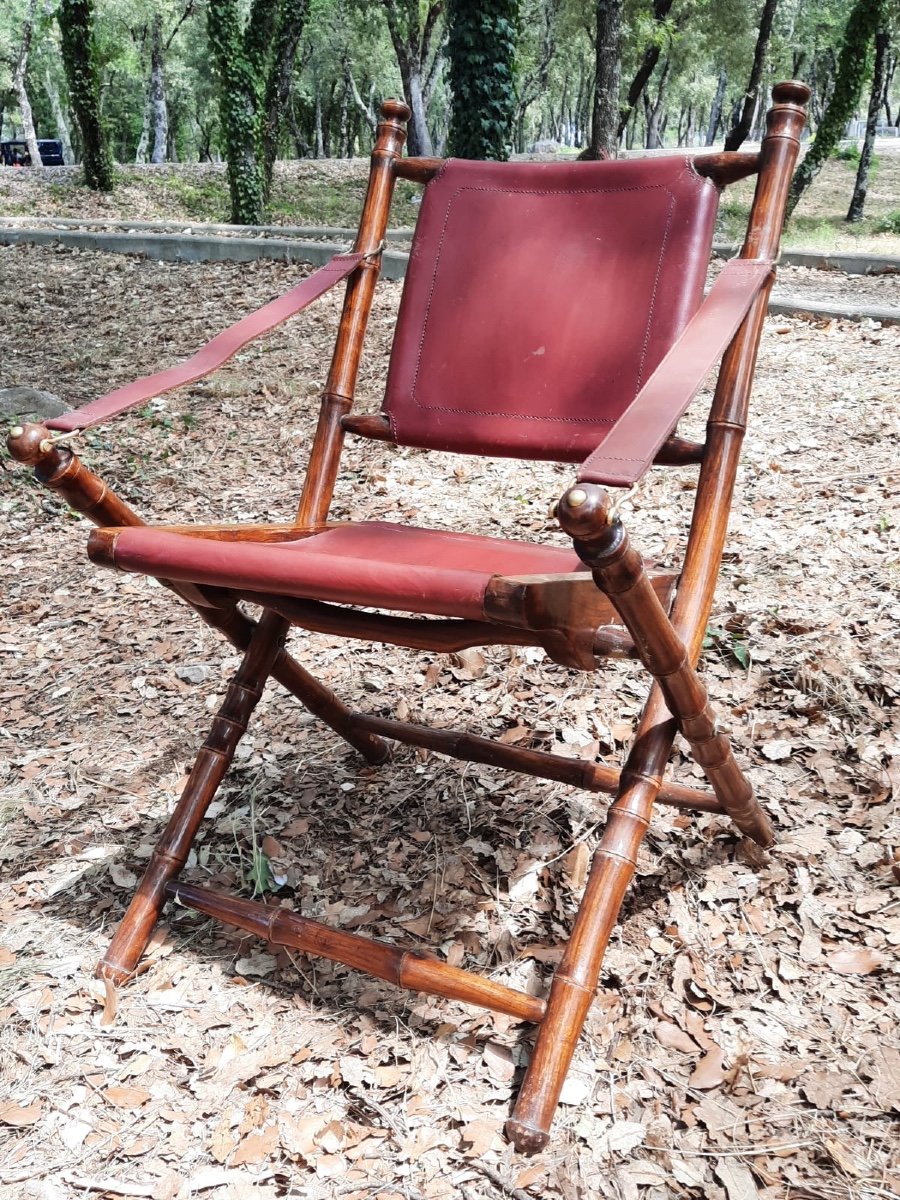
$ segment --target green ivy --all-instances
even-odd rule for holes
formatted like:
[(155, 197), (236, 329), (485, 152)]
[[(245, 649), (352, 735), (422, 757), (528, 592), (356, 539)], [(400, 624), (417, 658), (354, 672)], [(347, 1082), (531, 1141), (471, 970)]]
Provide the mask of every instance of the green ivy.
[(451, 154), (462, 158), (507, 160), (510, 152), (516, 101), (515, 49), (519, 23), (519, 0), (494, 0), (489, 4), (477, 3), (472, 0), (451, 0), (448, 48), (450, 85), (453, 95), (449, 148)]
[(849, 15), (839, 56), (833, 92), (812, 144), (796, 171), (790, 189), (788, 204), (788, 215), (792, 214), (801, 197), (835, 149), (849, 119), (853, 116), (872, 65), (872, 49), (876, 31), (883, 19), (884, 0), (857, 0)]
[(85, 182), (92, 189), (111, 193), (114, 185), (112, 160), (100, 115), (100, 92), (94, 32), (94, 16), (92, 0), (61, 0), (57, 16), (61, 34), (62, 53), (71, 104), (82, 135)]

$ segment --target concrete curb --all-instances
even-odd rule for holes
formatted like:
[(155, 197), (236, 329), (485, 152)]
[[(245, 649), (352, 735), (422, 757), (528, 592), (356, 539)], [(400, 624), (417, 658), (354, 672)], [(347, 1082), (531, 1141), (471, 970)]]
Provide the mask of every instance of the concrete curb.
[(833, 304), (806, 301), (801, 297), (776, 296), (769, 300), (768, 314), (795, 317), (812, 316), (827, 319), (852, 320), (857, 321), (869, 320), (884, 325), (900, 325), (900, 308), (866, 308), (862, 306), (844, 305), (839, 307)]
[[(185, 221), (130, 221), (125, 219), (34, 217), (0, 215), (0, 230), (6, 226), (25, 229), (50, 229), (125, 232), (136, 230), (144, 232), (173, 232), (188, 236), (196, 236), (221, 233), (257, 238), (272, 235), (282, 238), (330, 239), (352, 243), (358, 233), (355, 227), (309, 225), (305, 226), (271, 225), (248, 226), (235, 224)], [(387, 232), (387, 241), (409, 242), (413, 234), (413, 229), (392, 229)]]
[[(343, 247), (326, 242), (284, 238), (257, 237), (253, 238), (166, 234), (149, 232), (142, 234), (74, 229), (0, 228), (0, 244), (12, 245), (26, 243), (44, 245), (55, 244), (78, 249), (141, 255), (155, 260), (193, 263), (223, 261), (248, 262), (261, 259), (322, 265)], [(831, 304), (807, 301), (800, 297), (777, 295), (769, 302), (769, 312), (774, 315), (793, 316), (807, 314), (824, 318), (868, 320), (890, 325), (900, 325), (900, 309)], [(383, 255), (381, 274), (390, 281), (404, 278), (409, 254), (396, 250), (386, 250)], [(900, 261), (893, 259), (871, 260), (892, 263), (892, 270), (900, 269)], [(734, 247), (714, 247), (715, 251), (732, 252)], [(328, 227), (304, 227), (307, 234), (313, 229), (325, 231)], [(833, 263), (839, 256), (817, 256)], [(138, 223), (131, 223), (128, 228), (139, 228)], [(790, 261), (784, 254), (781, 262)]]
[[(822, 271), (835, 271), (847, 274), (874, 276), (890, 274), (900, 274), (900, 257), (856, 254), (852, 253), (826, 253), (788, 249), (782, 251), (778, 260), (779, 265), (801, 267)], [(735, 244), (723, 244), (715, 243), (712, 250), (717, 257), (726, 258), (735, 257), (741, 248)]]
[[(216, 237), (96, 232), (85, 230), (29, 229), (0, 228), (0, 244), (56, 244), (70, 248), (147, 256), (155, 260), (193, 263), (223, 261), (246, 262), (264, 259), (292, 262), (306, 262), (316, 266), (326, 263), (336, 253), (345, 248), (325, 242), (267, 238)], [(405, 273), (408, 254), (396, 251), (384, 251), (381, 273), (388, 279), (401, 279)]]

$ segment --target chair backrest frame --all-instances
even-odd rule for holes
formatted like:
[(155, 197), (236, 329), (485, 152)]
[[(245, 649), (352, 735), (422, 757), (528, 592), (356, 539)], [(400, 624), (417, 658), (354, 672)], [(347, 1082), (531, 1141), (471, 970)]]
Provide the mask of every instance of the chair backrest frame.
[[(363, 342), (379, 271), (378, 253), (386, 234), (394, 186), (398, 178), (426, 185), (439, 173), (446, 160), (433, 157), (401, 158), (409, 110), (398, 101), (384, 103), (371, 158), (370, 176), (354, 250), (370, 256), (348, 281), (334, 353), (322, 397), (318, 422), (310, 453), (309, 468), (295, 521), (300, 528), (319, 528), (327, 519), (339, 468), (345, 429), (381, 440), (394, 441), (389, 423), (383, 415), (359, 417), (351, 414)], [(805, 117), (805, 85), (787, 82), (773, 88), (774, 104), (767, 117), (767, 131), (759, 153), (740, 152), (688, 155), (693, 170), (721, 188), (755, 173), (758, 179), (740, 258), (755, 259), (777, 257), (788, 189)], [(730, 497), (735, 465), (727, 430), (739, 430), (742, 438), (746, 422), (750, 387), (770, 285), (759, 296), (723, 358), (707, 428), (704, 463), (720, 462), (716, 474)], [(711, 601), (715, 577), (704, 586), (693, 617)], [(682, 449), (680, 454), (661, 455), (659, 461), (691, 459), (691, 451)], [(695, 507), (694, 524), (702, 526), (706, 518)], [(708, 488), (698, 485), (697, 506)], [(725, 485), (722, 473), (731, 476), (731, 486)]]

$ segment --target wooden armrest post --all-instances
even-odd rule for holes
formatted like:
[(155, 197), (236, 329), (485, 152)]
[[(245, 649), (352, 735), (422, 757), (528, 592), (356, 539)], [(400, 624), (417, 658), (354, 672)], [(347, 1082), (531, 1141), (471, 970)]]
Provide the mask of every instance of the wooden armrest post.
[(611, 515), (608, 493), (595, 485), (585, 484), (570, 490), (561, 500), (557, 511), (561, 526), (571, 536), (580, 559), (591, 569), (595, 583), (610, 599), (630, 633), (639, 657), (660, 687), (668, 707), (726, 812), (742, 832), (765, 847), (775, 841), (771, 824), (754, 797), (752, 787), (735, 760), (729, 741), (719, 730), (705, 687), (689, 659), (687, 648), (670, 621), (650, 583), (640, 554), (634, 549), (620, 519)]

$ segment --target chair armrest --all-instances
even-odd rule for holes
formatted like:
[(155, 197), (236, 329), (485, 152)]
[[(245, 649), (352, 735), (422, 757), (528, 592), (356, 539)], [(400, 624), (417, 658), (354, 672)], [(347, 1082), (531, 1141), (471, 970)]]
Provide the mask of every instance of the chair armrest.
[(578, 481), (628, 487), (640, 479), (696, 394), (709, 371), (732, 340), (755, 299), (772, 273), (773, 261), (738, 259), (728, 261), (711, 290), (679, 337), (635, 398), (599, 445), (581, 465)]
[(132, 407), (185, 384), (194, 382), (210, 374), (231, 358), (249, 342), (273, 329), (306, 307), (325, 292), (352, 273), (366, 256), (358, 252), (335, 256), (322, 268), (314, 272), (293, 289), (225, 329), (183, 363), (134, 381), (103, 396), (78, 409), (46, 422), (47, 428), (65, 432), (85, 429), (107, 420)]

